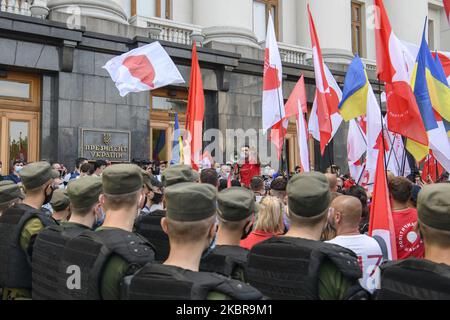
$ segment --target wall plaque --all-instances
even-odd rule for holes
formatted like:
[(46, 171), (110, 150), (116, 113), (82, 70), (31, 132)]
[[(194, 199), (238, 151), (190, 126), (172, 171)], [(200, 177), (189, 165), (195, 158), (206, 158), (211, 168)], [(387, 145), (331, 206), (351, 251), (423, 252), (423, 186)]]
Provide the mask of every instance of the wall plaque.
[(97, 160), (101, 159), (113, 162), (130, 162), (131, 131), (106, 130), (92, 129), (80, 128), (80, 156), (90, 160)]

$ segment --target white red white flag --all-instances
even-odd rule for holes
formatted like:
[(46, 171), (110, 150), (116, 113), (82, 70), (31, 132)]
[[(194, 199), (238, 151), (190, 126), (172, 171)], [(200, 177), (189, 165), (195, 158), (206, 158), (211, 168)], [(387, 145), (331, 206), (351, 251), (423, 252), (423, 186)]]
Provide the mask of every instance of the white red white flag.
[(150, 44), (130, 51), (120, 56), (114, 58), (107, 62), (103, 68), (107, 70), (119, 91), (122, 98), (131, 92), (139, 92), (153, 90), (167, 85), (185, 83), (185, 82), (176, 66), (159, 42), (155, 42)]

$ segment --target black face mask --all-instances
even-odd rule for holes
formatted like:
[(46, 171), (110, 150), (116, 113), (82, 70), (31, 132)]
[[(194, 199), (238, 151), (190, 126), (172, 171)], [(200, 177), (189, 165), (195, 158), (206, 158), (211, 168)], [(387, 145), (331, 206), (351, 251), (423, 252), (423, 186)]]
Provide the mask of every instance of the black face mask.
[(44, 205), (48, 204), (51, 200), (55, 189), (52, 187), (54, 186), (50, 186), (51, 192), (48, 196), (46, 192), (47, 188), (44, 192), (44, 196), (45, 195), (43, 206)]
[(251, 221), (249, 221), (245, 226), (243, 230), (242, 237), (241, 235), (241, 240), (243, 240), (247, 238), (251, 233), (253, 228), (252, 229), (253, 222)]
[(153, 203), (157, 204), (161, 203), (163, 198), (163, 194), (161, 193), (155, 193), (154, 191), (153, 195), (154, 194), (153, 198), (151, 199)]

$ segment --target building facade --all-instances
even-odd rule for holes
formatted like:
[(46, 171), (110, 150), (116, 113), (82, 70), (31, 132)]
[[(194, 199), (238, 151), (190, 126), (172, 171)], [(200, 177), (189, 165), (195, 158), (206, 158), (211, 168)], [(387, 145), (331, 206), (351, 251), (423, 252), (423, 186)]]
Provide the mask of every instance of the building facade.
[[(376, 78), (373, 0), (150, 0), (0, 0), (0, 157), (5, 175), (13, 160), (34, 161), (41, 159), (72, 165), (79, 155), (90, 159), (105, 158), (115, 162), (137, 159), (170, 160), (175, 112), (179, 114), (180, 126), (184, 127), (188, 85), (172, 86), (151, 92), (133, 93), (122, 99), (103, 66), (111, 58), (140, 46), (159, 40), (177, 65), (185, 80), (189, 81), (192, 40), (197, 41), (206, 99), (205, 129), (219, 129), (225, 138), (227, 129), (261, 129), (263, 54), (266, 25), (269, 12), (273, 13), (284, 69), (284, 99), (288, 98), (300, 75), (304, 74), (307, 82), (308, 104), (312, 105), (315, 87), (306, 7), (309, 1), (314, 17), (324, 56), (338, 82), (342, 87), (347, 66), (356, 52), (362, 57), (377, 95), (384, 89)], [(420, 42), (425, 17), (429, 15), (428, 30), (430, 48), (450, 52), (450, 29), (445, 17), (442, 0), (384, 0), (395, 32), (400, 39), (416, 44)], [(333, 162), (345, 168), (347, 126), (343, 125), (323, 158), (316, 143), (310, 142), (313, 167), (322, 170)], [(295, 124), (291, 124), (288, 132), (285, 154), (291, 170), (299, 163)], [(220, 141), (225, 160), (229, 160), (236, 150), (225, 150), (226, 141)]]

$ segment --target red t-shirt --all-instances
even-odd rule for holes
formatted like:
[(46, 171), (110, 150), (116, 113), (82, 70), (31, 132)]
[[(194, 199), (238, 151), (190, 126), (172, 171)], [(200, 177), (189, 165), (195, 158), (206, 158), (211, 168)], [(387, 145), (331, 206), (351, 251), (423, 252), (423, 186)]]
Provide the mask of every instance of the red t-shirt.
[(251, 232), (249, 236), (245, 239), (240, 241), (240, 246), (248, 250), (251, 250), (253, 246), (257, 245), (259, 243), (269, 239), (275, 236), (274, 234), (262, 231), (254, 230), (256, 231)]
[(410, 258), (408, 257), (423, 258), (424, 256), (424, 245), (421, 239), (419, 234), (415, 231), (418, 220), (418, 214), (416, 209), (412, 208), (407, 209), (393, 212), (393, 219), (395, 230), (397, 249), (398, 259), (400, 260)]
[(240, 178), (241, 182), (244, 186), (249, 187), (251, 179), (256, 176), (259, 176), (261, 172), (260, 165), (258, 164), (254, 164), (246, 163), (241, 166), (240, 171)]

